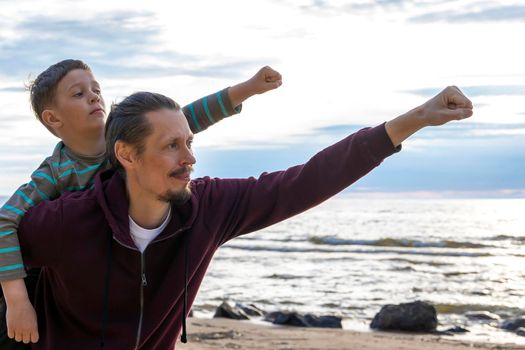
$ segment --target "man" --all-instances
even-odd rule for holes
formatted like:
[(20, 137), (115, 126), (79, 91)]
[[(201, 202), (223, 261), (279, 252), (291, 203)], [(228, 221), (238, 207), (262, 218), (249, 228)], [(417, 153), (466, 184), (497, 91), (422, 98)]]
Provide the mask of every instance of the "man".
[(375, 128), (364, 129), (321, 151), (306, 163), (280, 172), (264, 173), (257, 179), (217, 179), (205, 178), (190, 180), (191, 171), (196, 161), (191, 148), (193, 137), (186, 120), (178, 105), (166, 96), (144, 92), (133, 94), (112, 109), (107, 121), (105, 134), (109, 159), (114, 168), (97, 176), (94, 189), (84, 192), (67, 194), (54, 201), (42, 203), (28, 211), (18, 229), (25, 265), (43, 267), (36, 298), (41, 338), (34, 349), (92, 349), (100, 346), (112, 349), (172, 349), (181, 330), (184, 342), (186, 337), (185, 318), (215, 251), (228, 240), (286, 219), (318, 204), (342, 190), (380, 164), (383, 159), (399, 150), (401, 142), (423, 127), (471, 117), (473, 105), (456, 87), (449, 87), (425, 104)]

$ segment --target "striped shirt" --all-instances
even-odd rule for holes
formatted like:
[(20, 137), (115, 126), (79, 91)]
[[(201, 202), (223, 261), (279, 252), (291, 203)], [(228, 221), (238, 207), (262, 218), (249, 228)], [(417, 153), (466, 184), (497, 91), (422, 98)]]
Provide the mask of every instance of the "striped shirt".
[[(37, 170), (32, 173), (30, 182), (19, 187), (15, 192), (0, 209), (0, 281), (17, 279), (26, 277), (25, 268), (22, 259), (17, 233), (18, 226), (23, 216), (28, 209), (44, 200), (51, 200), (59, 197), (62, 193), (70, 191), (81, 191), (92, 187), (95, 176), (99, 171), (107, 169), (109, 165), (104, 154), (97, 156), (81, 156), (72, 152), (63, 142), (59, 142), (50, 157), (46, 158)], [(225, 118), (240, 113), (242, 106), (232, 107), (227, 88), (218, 92), (200, 99), (184, 107), (183, 111), (193, 133), (197, 133), (206, 129), (213, 124)]]

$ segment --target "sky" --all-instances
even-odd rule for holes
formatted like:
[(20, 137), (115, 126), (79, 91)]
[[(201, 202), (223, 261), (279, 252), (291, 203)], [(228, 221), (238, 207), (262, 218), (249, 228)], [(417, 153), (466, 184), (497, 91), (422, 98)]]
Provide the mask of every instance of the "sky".
[(99, 82), (108, 105), (138, 90), (156, 91), (170, 96), (183, 105), (220, 89), (246, 80), (267, 64), (283, 74), (283, 85), (278, 90), (253, 97), (244, 103), (242, 113), (220, 123), (195, 137), (196, 176), (243, 177), (285, 168), (305, 161), (324, 147), (363, 127), (376, 125), (393, 118), (423, 103), (448, 85), (456, 85), (474, 102), (475, 114), (470, 119), (424, 130), (403, 143), (403, 151), (389, 158), (377, 169), (354, 185), (353, 192), (440, 193), (479, 196), (525, 197), (525, 48), (521, 42), (525, 27), (525, 1), (375, 0), (346, 1), (340, 0), (238, 0), (169, 2), (153, 0), (147, 2), (119, 1), (69, 1), (47, 0), (45, 8), (40, 1), (0, 1), (0, 195), (7, 195), (29, 179), (29, 175), (52, 150), (57, 141), (32, 115), (24, 86), (50, 65), (66, 58), (80, 58), (91, 66)]

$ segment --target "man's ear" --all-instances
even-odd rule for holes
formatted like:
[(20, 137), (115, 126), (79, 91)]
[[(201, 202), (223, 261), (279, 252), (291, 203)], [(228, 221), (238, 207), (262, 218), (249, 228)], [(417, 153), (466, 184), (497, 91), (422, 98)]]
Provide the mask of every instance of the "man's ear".
[(63, 125), (63, 123), (59, 116), (51, 109), (45, 109), (42, 113), (41, 115), (42, 121), (45, 125), (53, 130), (55, 130), (60, 129)]
[(133, 168), (136, 164), (136, 159), (134, 147), (122, 141), (118, 140), (114, 146), (114, 152), (117, 159), (121, 164), (123, 168), (127, 170)]

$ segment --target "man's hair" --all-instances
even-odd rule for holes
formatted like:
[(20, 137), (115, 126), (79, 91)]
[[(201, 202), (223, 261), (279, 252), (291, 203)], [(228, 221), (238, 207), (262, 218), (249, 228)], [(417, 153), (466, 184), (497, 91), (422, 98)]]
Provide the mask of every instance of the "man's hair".
[(36, 79), (29, 83), (28, 89), (30, 94), (30, 100), (31, 106), (38, 120), (51, 132), (56, 135), (54, 131), (45, 124), (42, 119), (42, 112), (55, 102), (56, 90), (59, 83), (70, 71), (77, 69), (85, 70), (91, 72), (90, 68), (87, 64), (80, 60), (66, 59), (55, 64), (49, 67), (44, 71), (38, 75)]
[(114, 147), (117, 141), (121, 141), (134, 147), (137, 155), (141, 155), (144, 150), (144, 141), (152, 132), (152, 127), (144, 114), (163, 109), (176, 110), (180, 110), (180, 106), (170, 98), (157, 93), (145, 92), (136, 92), (117, 104), (113, 104), (110, 112), (108, 116), (105, 128), (106, 152), (106, 156), (113, 168), (117, 170), (121, 175), (125, 175), (124, 170), (117, 158), (114, 151)]

